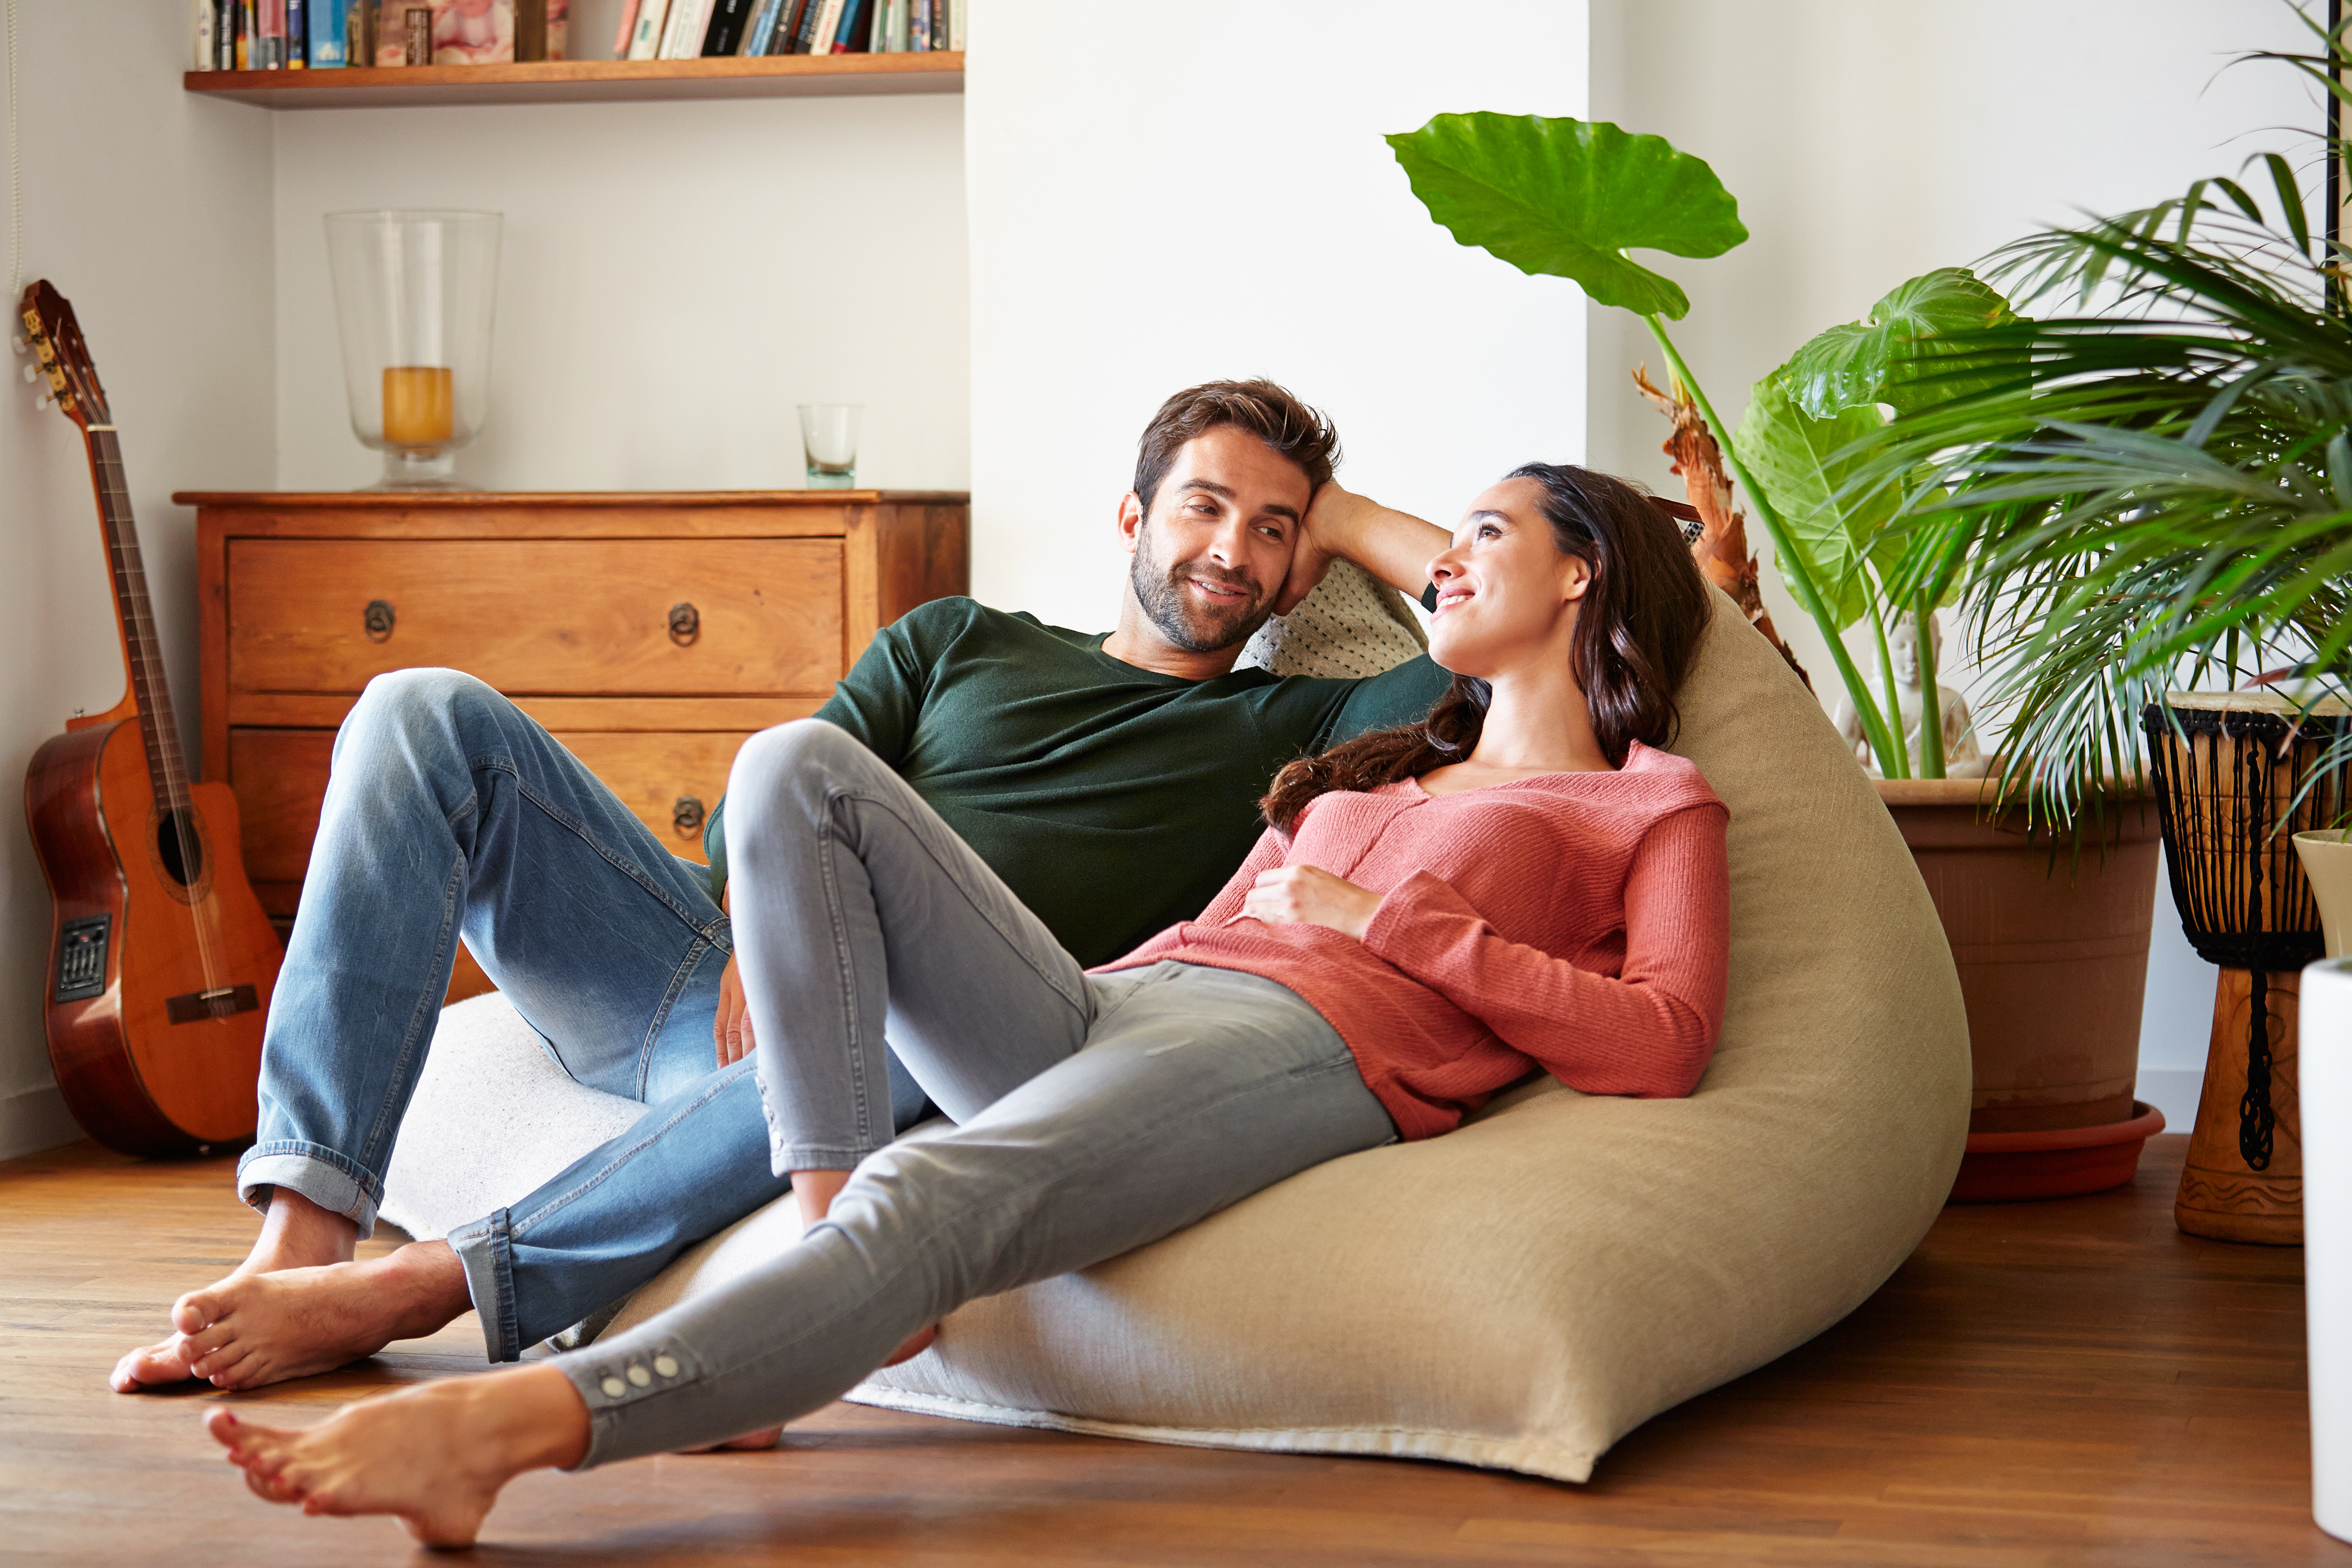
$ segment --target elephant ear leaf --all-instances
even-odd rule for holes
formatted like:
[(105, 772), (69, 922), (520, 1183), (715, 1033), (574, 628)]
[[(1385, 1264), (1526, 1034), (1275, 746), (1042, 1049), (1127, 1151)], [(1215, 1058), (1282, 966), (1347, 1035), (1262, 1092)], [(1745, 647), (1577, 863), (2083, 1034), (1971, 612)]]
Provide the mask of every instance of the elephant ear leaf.
[[(1874, 595), (1864, 571), (1865, 561), (1883, 577), (1892, 567), (1896, 540), (1885, 531), (1901, 499), (1894, 487), (1881, 485), (1858, 495), (1852, 482), (1864, 458), (1850, 448), (1883, 426), (1875, 407), (1843, 409), (1829, 418), (1814, 418), (1797, 406), (1778, 373), (1757, 383), (1738, 432), (1736, 448), (1785, 523), (1792, 544), (1802, 552), (1842, 629), (1864, 616)], [(1790, 574), (1789, 562), (1780, 562), (1785, 578)]]
[(1678, 319), (1688, 310), (1688, 299), (1674, 281), (1626, 258), (1625, 249), (1638, 247), (1696, 258), (1719, 255), (1748, 238), (1734, 200), (1706, 163), (1654, 135), (1635, 135), (1606, 122), (1483, 112), (1437, 115), (1418, 131), (1386, 137), (1418, 197), (1462, 245), (1481, 247), (1528, 273), (1570, 278), (1596, 302)]
[(1973, 373), (1938, 348), (1938, 341), (1951, 334), (2012, 323), (2018, 320), (2000, 295), (1965, 268), (1945, 267), (1904, 282), (1874, 305), (1867, 321), (1830, 328), (1801, 347), (1779, 374), (1798, 408), (1811, 418), (1827, 419), (1844, 410), (1885, 403), (1904, 414), (1998, 384), (2001, 376)]

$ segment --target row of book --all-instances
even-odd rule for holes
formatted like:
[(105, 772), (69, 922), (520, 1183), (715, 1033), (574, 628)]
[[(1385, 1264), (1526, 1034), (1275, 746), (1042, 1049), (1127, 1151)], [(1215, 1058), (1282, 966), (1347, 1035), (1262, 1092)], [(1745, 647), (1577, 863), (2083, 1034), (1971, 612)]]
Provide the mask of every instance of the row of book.
[(486, 64), (567, 58), (570, 0), (195, 0), (194, 68), (201, 70), (336, 68), (348, 65)]
[(965, 0), (627, 0), (614, 53), (616, 57), (635, 59), (773, 56), (794, 54), (918, 52), (963, 49)]
[[(568, 58), (569, 0), (195, 0), (194, 68), (200, 70), (332, 68), (344, 66), (473, 65)], [(614, 55), (629, 59), (961, 50), (967, 0), (626, 0)]]

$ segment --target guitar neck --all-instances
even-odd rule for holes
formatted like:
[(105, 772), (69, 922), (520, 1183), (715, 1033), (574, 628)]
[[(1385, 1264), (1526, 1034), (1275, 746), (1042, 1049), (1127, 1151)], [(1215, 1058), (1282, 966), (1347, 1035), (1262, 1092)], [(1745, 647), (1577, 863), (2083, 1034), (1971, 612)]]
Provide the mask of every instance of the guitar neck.
[(111, 425), (90, 425), (86, 435), (110, 561), (117, 612), (155, 799), (164, 809), (174, 809), (185, 804), (188, 775), (166, 679), (116, 430)]

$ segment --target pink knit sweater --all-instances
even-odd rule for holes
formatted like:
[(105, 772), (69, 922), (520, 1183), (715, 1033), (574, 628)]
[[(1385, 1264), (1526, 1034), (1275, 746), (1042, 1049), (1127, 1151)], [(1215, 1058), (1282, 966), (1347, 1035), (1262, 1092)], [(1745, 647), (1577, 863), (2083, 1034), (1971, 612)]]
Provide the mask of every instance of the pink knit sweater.
[[(1310, 803), (1289, 840), (1271, 829), (1201, 919), (1171, 927), (1102, 972), (1170, 960), (1258, 974), (1292, 989), (1316, 1007), (1349, 1045), (1367, 1082), (1408, 1141), (1444, 1133), (1497, 1090), (1538, 1067), (1585, 1093), (1652, 1097), (1686, 1096), (1697, 1084), (1721, 1027), (1727, 956), (1727, 811), (1690, 762), (1636, 743), (1617, 773), (1560, 773), (1434, 796), (1410, 780), (1362, 793), (1329, 793)], [(1238, 912), (1261, 870), (1289, 864), (1312, 865), (1384, 895), (1362, 941), (1309, 924), (1269, 925)]]

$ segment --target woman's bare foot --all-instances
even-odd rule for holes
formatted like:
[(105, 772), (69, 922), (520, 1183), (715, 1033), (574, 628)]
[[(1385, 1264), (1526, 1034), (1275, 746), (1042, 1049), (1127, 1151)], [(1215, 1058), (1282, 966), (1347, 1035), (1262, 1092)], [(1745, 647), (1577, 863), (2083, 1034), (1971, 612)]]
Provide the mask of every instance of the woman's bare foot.
[[(247, 1277), (301, 1268), (312, 1268), (350, 1261), (356, 1254), (357, 1224), (341, 1215), (327, 1210), (284, 1188), (277, 1188), (252, 1250), (238, 1267), (212, 1288), (215, 1291)], [(125, 1393), (186, 1381), (194, 1375), (188, 1364), (192, 1358), (184, 1333), (175, 1332), (158, 1342), (134, 1350), (119, 1360), (109, 1378), (111, 1388)]]
[(503, 1485), (527, 1469), (576, 1465), (586, 1453), (590, 1430), (588, 1410), (564, 1374), (544, 1365), (415, 1385), (348, 1406), (320, 1426), (294, 1431), (247, 1423), (226, 1405), (213, 1408), (205, 1426), (244, 1472), (249, 1488), (265, 1500), (299, 1506), (310, 1515), (392, 1514), (425, 1545), (456, 1548), (472, 1543)]
[(330, 1371), (373, 1353), (393, 1340), (431, 1333), (467, 1309), (469, 1301), (462, 1266), (444, 1242), (412, 1244), (375, 1259), (230, 1277), (220, 1284), (183, 1297), (173, 1309), (175, 1354), (188, 1375), (236, 1391)]

